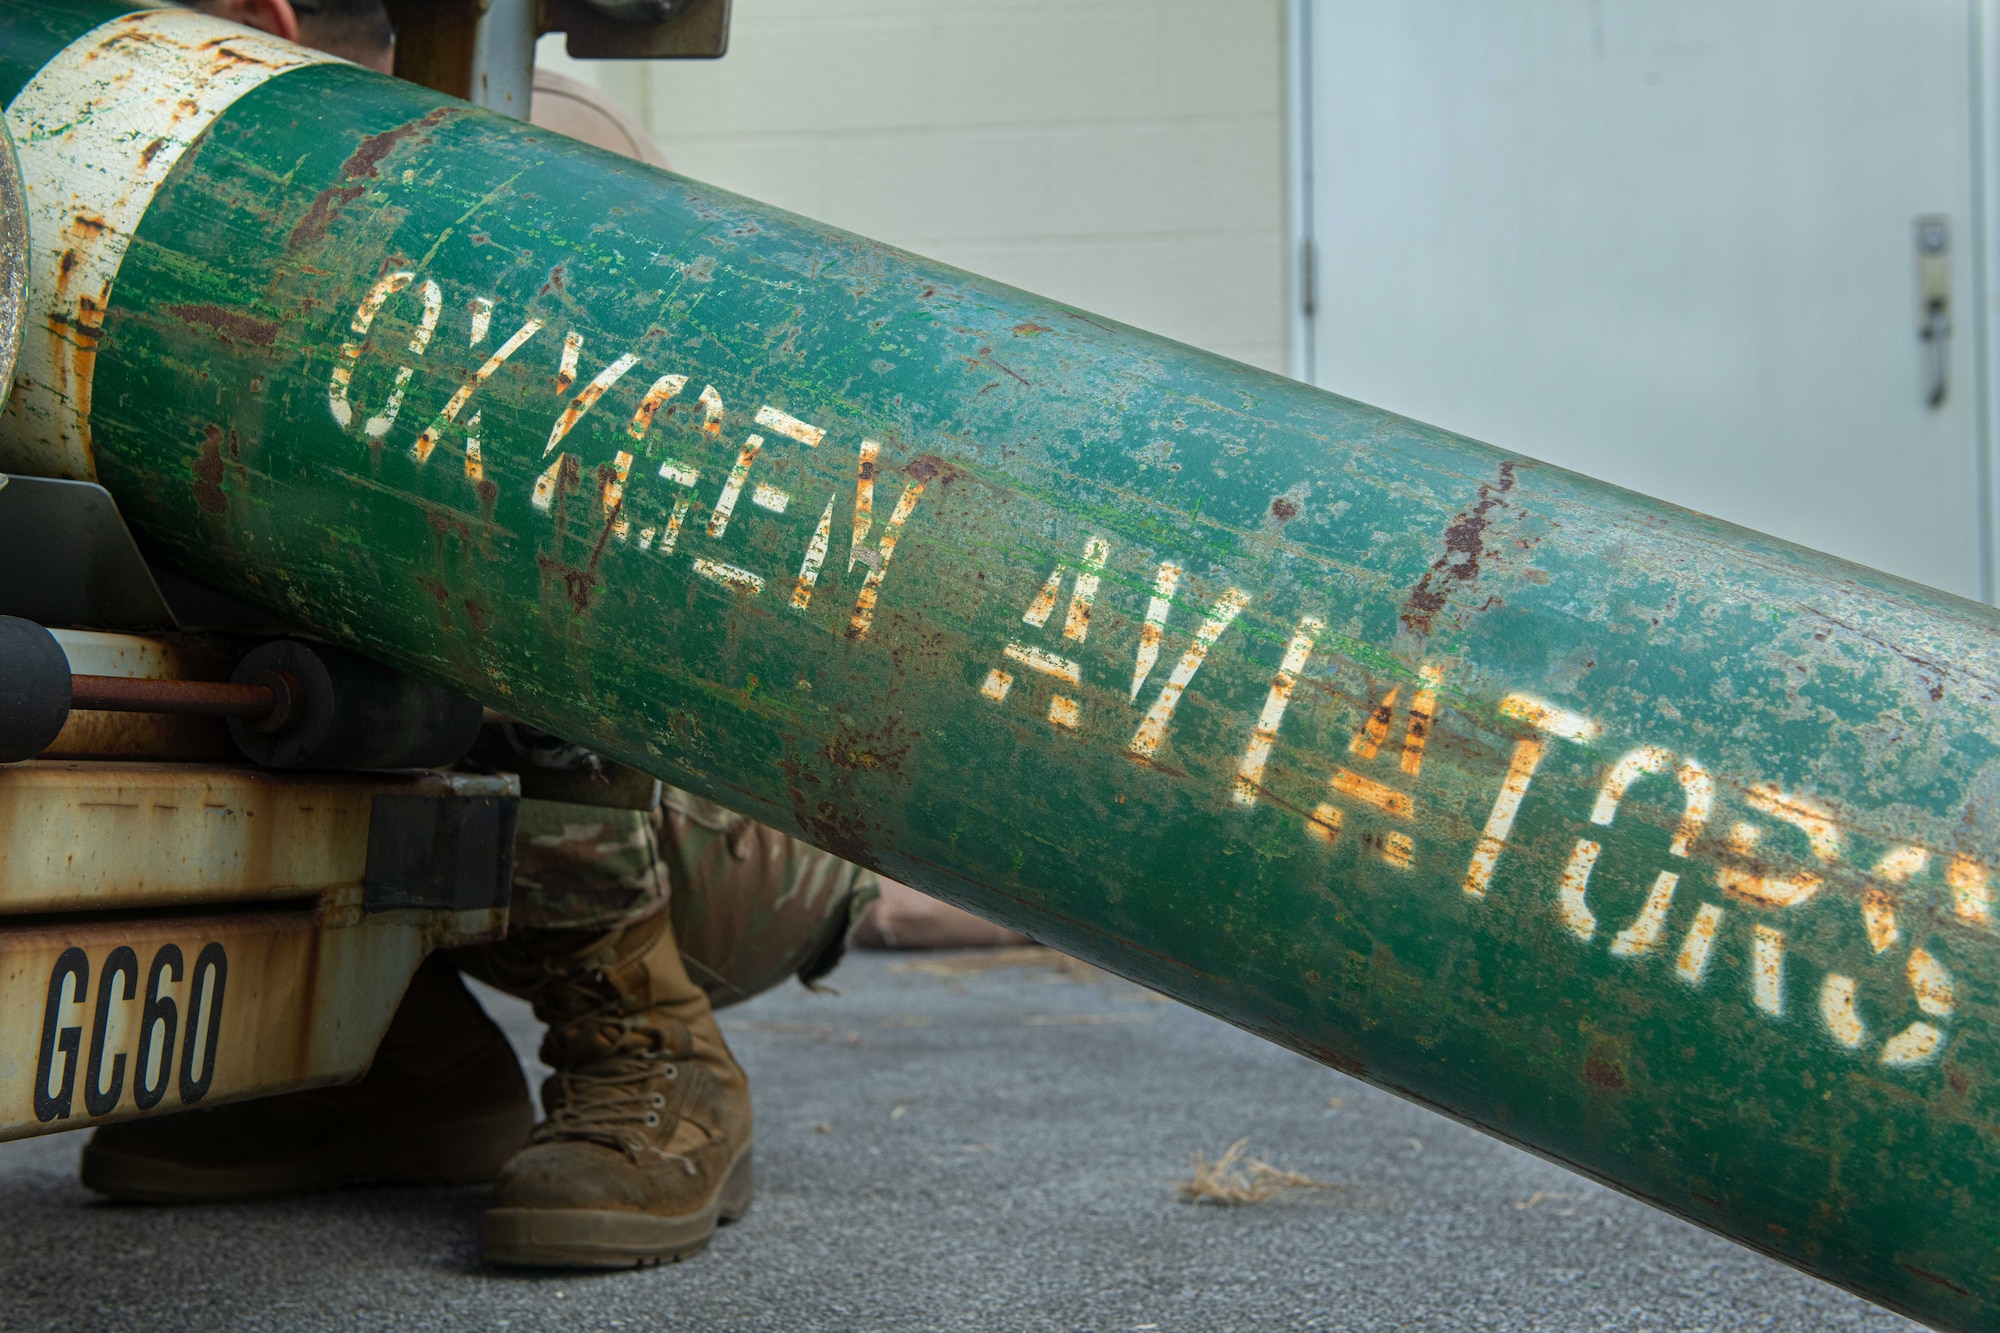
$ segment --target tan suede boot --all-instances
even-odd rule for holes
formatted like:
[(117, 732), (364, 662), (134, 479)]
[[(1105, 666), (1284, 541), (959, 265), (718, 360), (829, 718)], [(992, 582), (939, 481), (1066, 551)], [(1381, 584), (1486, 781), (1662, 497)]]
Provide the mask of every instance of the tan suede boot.
[(492, 1263), (531, 1267), (624, 1268), (679, 1260), (705, 1248), (718, 1226), (741, 1218), (752, 1200), (751, 1111), (747, 1079), (726, 1046), (703, 991), (689, 979), (664, 913), (562, 958), (532, 939), (513, 940), (488, 954), (542, 955), (539, 980), (516, 975), (495, 979), (531, 999), (549, 1028), (541, 1054), (556, 1071), (542, 1089), (547, 1119), (499, 1176), (484, 1223), (484, 1256)]
[(432, 957), (415, 973), (367, 1074), (358, 1083), (108, 1125), (98, 1129), (82, 1152), (80, 1176), (85, 1187), (121, 1200), (162, 1203), (216, 1202), (271, 1197), (359, 1184), (452, 1185), (488, 1181), (527, 1140), (535, 1117), (513, 1049), (443, 957)]

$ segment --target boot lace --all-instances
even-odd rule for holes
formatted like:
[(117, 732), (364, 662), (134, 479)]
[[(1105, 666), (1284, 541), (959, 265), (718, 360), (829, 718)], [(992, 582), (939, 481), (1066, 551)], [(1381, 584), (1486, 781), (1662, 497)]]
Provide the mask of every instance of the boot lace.
[(663, 1146), (682, 1118), (661, 1084), (676, 1084), (685, 1073), (670, 1051), (657, 1049), (616, 1054), (582, 1069), (555, 1072), (545, 1093), (547, 1117), (534, 1131), (534, 1142), (589, 1141), (620, 1151), (635, 1162), (643, 1159), (680, 1161), (688, 1174), (697, 1174), (695, 1164), (683, 1154), (667, 1151)]
[(614, 1058), (588, 1071), (557, 1072), (547, 1118), (535, 1131), (535, 1142), (563, 1140), (595, 1142), (619, 1151), (635, 1162), (643, 1158), (679, 1160), (688, 1174), (696, 1174), (695, 1164), (683, 1154), (670, 1152), (656, 1144), (671, 1134), (680, 1116), (667, 1112), (668, 1098), (656, 1087), (661, 1078), (677, 1079), (681, 1069), (661, 1051)]

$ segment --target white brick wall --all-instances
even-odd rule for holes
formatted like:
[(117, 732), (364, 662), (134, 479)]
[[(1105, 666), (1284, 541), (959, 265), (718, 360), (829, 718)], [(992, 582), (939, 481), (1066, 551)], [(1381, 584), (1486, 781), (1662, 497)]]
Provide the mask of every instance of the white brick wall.
[(648, 125), (677, 171), (1244, 361), (1279, 370), (1285, 365), (1282, 29), (1281, 0), (736, 0), (731, 53), (719, 62), (606, 63), (586, 72), (556, 60), (559, 69), (594, 80)]

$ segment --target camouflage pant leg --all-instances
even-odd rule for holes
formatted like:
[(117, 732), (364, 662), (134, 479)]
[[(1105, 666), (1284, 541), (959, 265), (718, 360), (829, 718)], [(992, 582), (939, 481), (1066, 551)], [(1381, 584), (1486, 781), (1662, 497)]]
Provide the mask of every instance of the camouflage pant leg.
[(499, 948), (508, 953), (573, 950), (591, 931), (609, 935), (668, 910), (680, 953), (691, 975), (718, 1008), (751, 997), (795, 974), (809, 984), (833, 969), (861, 912), (879, 891), (876, 876), (774, 830), (683, 792), (668, 788), (661, 808), (648, 812), (535, 800), (521, 801), (511, 935)]
[(519, 805), (510, 925), (515, 932), (615, 930), (650, 917), (668, 906), (672, 888), (658, 845), (658, 813), (524, 798)]
[(660, 843), (672, 884), (672, 927), (690, 974), (718, 1007), (750, 998), (795, 975), (808, 986), (833, 971), (865, 909), (880, 893), (880, 877), (783, 833), (684, 792), (668, 788), (663, 799)]

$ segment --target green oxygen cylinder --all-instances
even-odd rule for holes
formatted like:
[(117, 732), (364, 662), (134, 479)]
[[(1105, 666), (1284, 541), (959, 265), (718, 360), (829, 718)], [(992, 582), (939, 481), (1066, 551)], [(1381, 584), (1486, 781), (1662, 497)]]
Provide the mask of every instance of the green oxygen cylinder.
[(22, 160), (32, 257), (20, 376), (0, 436), (6, 468), (101, 481), (148, 544), (188, 574), (378, 660), (476, 698), (1056, 945), (1943, 1328), (2000, 1327), (2000, 1052), (1995, 1041), (2000, 659), (1993, 612), (1218, 358), (191, 13), (73, 0), (12, 0), (0, 14), (0, 99)]

